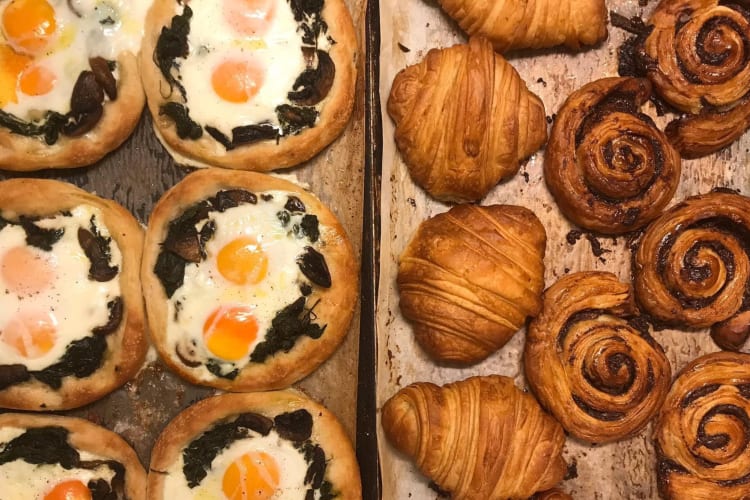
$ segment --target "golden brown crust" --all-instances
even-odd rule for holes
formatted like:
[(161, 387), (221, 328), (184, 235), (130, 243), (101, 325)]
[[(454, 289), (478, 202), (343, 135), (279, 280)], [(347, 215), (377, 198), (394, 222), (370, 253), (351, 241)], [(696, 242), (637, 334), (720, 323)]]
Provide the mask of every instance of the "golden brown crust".
[(562, 454), (565, 437), (561, 426), (540, 408), (532, 396), (517, 389), (510, 378), (498, 376), (474, 377), (441, 387), (428, 383), (415, 383), (401, 390), (384, 404), (381, 415), (381, 422), (388, 440), (399, 450), (414, 460), (421, 472), (432, 479), (442, 489), (450, 492), (454, 500), (475, 499), (525, 499), (536, 492), (552, 488), (564, 478), (566, 467)]
[(740, 500), (750, 497), (750, 448), (746, 445), (750, 439), (750, 355), (722, 352), (703, 356), (688, 364), (677, 377), (662, 408), (654, 433), (657, 456), (657, 468), (659, 489), (663, 499), (708, 500), (717, 499)]
[(718, 0), (662, 0), (649, 21), (649, 29), (653, 28), (642, 47), (645, 68), (659, 95), (670, 104), (689, 115), (669, 124), (666, 133), (684, 157), (695, 158), (715, 152), (739, 138), (750, 125), (750, 71), (748, 47), (750, 40), (750, 11), (740, 5)]
[(437, 0), (442, 8), (470, 35), (483, 35), (490, 39), (497, 51), (502, 53), (513, 49), (536, 48), (544, 48), (564, 45), (573, 49), (579, 49), (583, 46), (597, 44), (607, 37), (607, 13), (604, 0)]
[(648, 227), (636, 251), (633, 271), (635, 291), (639, 302), (646, 312), (661, 322), (671, 325), (690, 328), (712, 327), (712, 334), (722, 348), (730, 348), (732, 342), (724, 342), (723, 337), (731, 336), (736, 350), (740, 348), (750, 333), (750, 319), (747, 314), (747, 283), (750, 276), (750, 257), (747, 245), (747, 235), (750, 230), (750, 198), (727, 192), (713, 192), (708, 194), (692, 197), (671, 208)]
[[(313, 194), (290, 182), (264, 174), (216, 169), (205, 169), (192, 173), (165, 194), (156, 205), (152, 213), (147, 231), (142, 268), (142, 279), (152, 339), (163, 360), (170, 368), (189, 381), (232, 391), (266, 390), (284, 388), (306, 376), (326, 360), (335, 351), (347, 333), (357, 299), (359, 273), (352, 246), (336, 217)], [(200, 377), (202, 367), (190, 368), (178, 360), (166, 344), (167, 312), (167, 298), (163, 287), (153, 270), (170, 222), (181, 215), (188, 207), (211, 196), (224, 189), (244, 189), (254, 192), (273, 190), (288, 191), (301, 199), (310, 213), (317, 215), (321, 229), (321, 252), (325, 257), (332, 279), (332, 286), (324, 291), (317, 288), (308, 299), (314, 301), (321, 299), (315, 310), (318, 323), (328, 325), (320, 339), (301, 336), (289, 352), (276, 354), (261, 364), (251, 363), (241, 370), (234, 380), (215, 377), (204, 379)]]
[(638, 229), (657, 217), (672, 199), (680, 180), (681, 162), (679, 155), (649, 117), (640, 112), (640, 106), (647, 102), (651, 94), (651, 86), (647, 79), (625, 78), (605, 78), (586, 85), (571, 95), (559, 111), (553, 127), (545, 156), (544, 171), (547, 184), (562, 212), (572, 221), (583, 228), (605, 234), (618, 234)]
[(154, 50), (163, 26), (169, 26), (172, 18), (177, 12), (177, 0), (155, 0), (147, 16), (141, 56), (141, 70), (149, 108), (157, 134), (166, 145), (189, 160), (199, 163), (241, 170), (269, 171), (293, 166), (312, 158), (342, 133), (354, 107), (358, 51), (356, 34), (350, 14), (343, 0), (325, 0), (322, 15), (328, 26), (328, 33), (336, 42), (331, 48), (329, 54), (335, 65), (335, 78), (328, 96), (323, 102), (318, 121), (314, 127), (305, 129), (296, 135), (281, 138), (278, 142), (274, 139), (241, 146), (229, 151), (206, 133), (198, 140), (183, 140), (178, 137), (173, 120), (159, 113), (160, 106), (166, 102), (181, 99), (177, 91), (168, 96), (169, 85), (154, 62)]
[(69, 137), (62, 134), (54, 145), (46, 145), (44, 138), (28, 137), (12, 133), (7, 129), (0, 126), (0, 168), (13, 171), (30, 171), (48, 168), (64, 168), (85, 166), (94, 163), (121, 145), (130, 135), (139, 121), (145, 102), (145, 98), (141, 83), (137, 56), (129, 52), (124, 52), (118, 58), (118, 98), (114, 101), (107, 100), (104, 104), (102, 117), (93, 129), (80, 137)]
[(524, 364), (527, 381), (542, 405), (551, 412), (570, 434), (589, 442), (602, 443), (623, 439), (639, 433), (658, 411), (668, 391), (671, 378), (670, 365), (661, 347), (649, 334), (645, 322), (639, 323), (632, 291), (629, 285), (620, 282), (614, 274), (601, 272), (570, 273), (545, 291), (542, 312), (529, 325), (524, 355)]
[(26, 429), (51, 426), (58, 427), (64, 427), (70, 431), (68, 443), (79, 451), (84, 451), (117, 461), (125, 467), (125, 490), (129, 500), (146, 500), (146, 473), (133, 449), (116, 433), (83, 419), (63, 416), (5, 413), (0, 416), (0, 427), (10, 427)]
[(272, 419), (278, 414), (304, 409), (313, 416), (313, 424), (311, 441), (320, 445), (326, 456), (326, 479), (330, 481), (342, 500), (356, 500), (362, 498), (359, 469), (352, 444), (339, 421), (329, 410), (297, 391), (289, 390), (260, 393), (226, 394), (205, 399), (183, 411), (170, 422), (159, 437), (152, 452), (150, 470), (148, 481), (148, 500), (161, 500), (165, 498), (163, 490), (166, 474), (159, 472), (168, 470), (187, 445), (219, 421), (245, 413), (256, 413)]
[(61, 388), (56, 390), (34, 379), (0, 390), (0, 407), (25, 410), (58, 410), (76, 408), (97, 400), (132, 379), (143, 364), (148, 346), (145, 331), (146, 327), (139, 275), (143, 242), (143, 230), (133, 216), (125, 209), (113, 201), (101, 198), (66, 183), (50, 180), (20, 178), (0, 182), (0, 216), (13, 221), (20, 216), (52, 216), (80, 205), (88, 205), (100, 209), (103, 221), (122, 254), (122, 265), (118, 276), (121, 296), (124, 303), (122, 320), (117, 330), (107, 336), (108, 349), (102, 366), (90, 376), (83, 378), (71, 376), (63, 378)]
[(485, 207), (461, 205), (422, 223), (400, 258), (398, 279), (401, 312), (412, 323), (417, 341), (434, 359), (448, 363), (469, 364), (482, 360), (501, 347), (523, 326), (527, 316), (535, 316), (541, 308), (541, 294), (544, 287), (544, 258), (546, 239), (545, 229), (533, 213), (522, 207), (499, 205)]
[(388, 112), (395, 122), (395, 136), (397, 145), (414, 181), (435, 198), (446, 201), (475, 201), (481, 199), (500, 181), (516, 174), (522, 161), (538, 150), (546, 140), (546, 126), (544, 106), (541, 100), (527, 89), (526, 85), (516, 71), (502, 56), (495, 54), (490, 43), (485, 38), (475, 37), (466, 44), (443, 49), (431, 49), (424, 60), (399, 72), (394, 80), (387, 106)]
[(557, 488), (538, 493), (533, 496), (530, 500), (573, 500), (573, 497), (569, 494)]

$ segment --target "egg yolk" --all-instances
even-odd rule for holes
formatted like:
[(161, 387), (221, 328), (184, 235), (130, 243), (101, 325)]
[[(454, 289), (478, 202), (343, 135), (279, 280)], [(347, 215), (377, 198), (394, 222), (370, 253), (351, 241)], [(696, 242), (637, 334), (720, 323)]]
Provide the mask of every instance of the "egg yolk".
[(226, 60), (215, 67), (212, 72), (211, 79), (212, 86), (217, 95), (223, 100), (234, 103), (243, 103), (247, 102), (255, 96), (258, 92), (263, 83), (264, 77), (264, 70), (258, 62), (244, 59), (242, 60)]
[(244, 306), (221, 306), (212, 312), (204, 323), (203, 330), (204, 340), (209, 351), (220, 358), (231, 361), (241, 360), (247, 353), (251, 345), (257, 337), (258, 331), (258, 325), (251, 308)]
[(44, 500), (91, 500), (92, 496), (91, 492), (85, 484), (78, 480), (70, 480), (58, 484), (44, 496)]
[(55, 344), (56, 338), (56, 318), (49, 312), (23, 312), (11, 318), (0, 333), (0, 341), (13, 348), (24, 358), (32, 359), (40, 357), (50, 351)]
[(55, 276), (54, 268), (50, 261), (28, 246), (18, 246), (8, 250), (0, 259), (0, 274), (4, 286), (10, 291), (22, 295), (34, 294), (45, 290), (51, 286)]
[(33, 65), (28, 67), (21, 73), (19, 83), (20, 90), (26, 95), (35, 96), (43, 95), (49, 93), (53, 88), (57, 79), (55, 74), (46, 67), (37, 65)]
[(233, 283), (240, 285), (255, 284), (260, 283), (268, 273), (268, 256), (261, 248), (256, 239), (252, 237), (241, 237), (230, 242), (221, 249), (216, 257), (217, 268), (222, 276)]
[(17, 51), (34, 54), (42, 52), (48, 45), (56, 30), (55, 11), (47, 0), (12, 0), (8, 5), (3, 13), (2, 20), (2, 26), (5, 36)]
[(249, 37), (259, 37), (266, 33), (275, 14), (276, 8), (276, 0), (224, 0), (223, 5), (223, 14), (225, 19), (229, 25), (238, 35)]
[(229, 500), (266, 500), (271, 498), (278, 488), (280, 475), (278, 466), (273, 457), (264, 452), (251, 452), (242, 456), (229, 465), (223, 476), (222, 487), (225, 497)]
[(18, 102), (17, 95), (17, 89), (21, 73), (31, 64), (32, 60), (30, 57), (16, 53), (9, 45), (0, 45), (0, 107), (3, 107), (10, 103), (14, 103)]

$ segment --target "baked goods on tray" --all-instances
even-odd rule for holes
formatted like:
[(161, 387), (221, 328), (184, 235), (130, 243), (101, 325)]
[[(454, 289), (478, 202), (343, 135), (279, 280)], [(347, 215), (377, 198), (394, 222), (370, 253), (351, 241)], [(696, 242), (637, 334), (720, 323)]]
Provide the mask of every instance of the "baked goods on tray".
[(484, 207), (472, 205), (459, 205), (422, 223), (400, 257), (397, 281), (400, 298), (399, 305), (404, 317), (412, 324), (417, 342), (434, 360), (456, 364), (471, 364), (482, 360), (504, 345), (522, 327), (528, 316), (535, 316), (541, 308), (541, 294), (544, 287), (544, 262), (546, 234), (541, 223), (531, 211), (522, 207), (499, 205)]
[(481, 199), (500, 181), (516, 174), (522, 161), (538, 150), (547, 139), (544, 105), (538, 97), (527, 89), (526, 85), (514, 68), (501, 56), (495, 53), (487, 39), (475, 36), (468, 43), (447, 48), (430, 50), (423, 61), (399, 72), (393, 83), (386, 108), (396, 124), (395, 140), (413, 180), (435, 198), (445, 201), (475, 201)]
[(750, 126), (750, 68), (748, 64), (750, 37), (750, 12), (744, 2), (728, 2), (720, 0), (662, 0), (653, 12), (645, 31), (638, 39), (634, 53), (641, 71), (652, 81), (659, 96), (672, 106), (684, 114), (667, 125), (666, 134), (685, 158), (701, 157), (717, 151), (738, 139)]
[(191, 382), (234, 391), (266, 390), (286, 387), (312, 372), (332, 354), (348, 332), (358, 293), (358, 269), (350, 242), (336, 218), (314, 195), (288, 181), (258, 173), (206, 168), (191, 174), (166, 193), (153, 209), (147, 233), (141, 272), (152, 339), (163, 360), (169, 367)]
[(143, 306), (139, 275), (143, 236), (143, 231), (131, 214), (114, 202), (100, 198), (68, 184), (51, 180), (15, 179), (0, 182), (0, 290), (6, 291), (0, 295), (0, 408), (35, 410), (55, 410), (79, 407), (102, 397), (131, 379), (143, 363), (147, 347)]
[(473, 377), (441, 387), (430, 383), (415, 383), (401, 390), (384, 404), (381, 415), (383, 429), (390, 443), (413, 460), (421, 471), (456, 500), (471, 499), (526, 499), (536, 492), (550, 489), (563, 479), (566, 469), (562, 454), (565, 437), (561, 426), (540, 408), (532, 396), (517, 389), (510, 378), (498, 376)]
[(249, 2), (242, 0), (190, 0), (155, 0), (147, 19), (141, 62), (144, 86), (157, 135), (179, 163), (212, 165), (245, 170), (266, 171), (296, 165), (311, 158), (336, 138), (343, 130), (353, 109), (356, 78), (357, 41), (351, 17), (343, 0), (308, 1), (268, 0)]
[(717, 191), (689, 198), (668, 210), (648, 227), (635, 254), (633, 273), (635, 290), (639, 303), (649, 315), (661, 322), (681, 328), (700, 328), (711, 327), (712, 338), (724, 349), (740, 350), (750, 334), (750, 321), (748, 281), (750, 277), (750, 249), (748, 245), (750, 233), (750, 198), (726, 191)]
[(747, 444), (750, 439), (750, 355), (722, 352), (702, 356), (689, 363), (679, 374), (668, 394), (654, 432), (657, 457), (658, 486), (662, 497), (669, 500), (684, 499), (696, 500), (723, 499), (740, 500), (750, 497), (750, 449)]
[(437, 0), (442, 8), (470, 35), (484, 35), (491, 41), (498, 53), (516, 49), (553, 47), (561, 44), (573, 49), (578, 49), (583, 45), (593, 45), (605, 39), (607, 34), (606, 24), (607, 14), (605, 0)]
[(27, 171), (53, 167), (74, 167), (92, 164), (119, 146), (132, 132), (140, 117), (145, 102), (137, 60), (141, 42), (143, 21), (150, 2), (146, 0), (110, 0), (100, 6), (95, 1), (7, 0), (0, 7), (0, 169)]
[(86, 420), (70, 417), (6, 413), (0, 416), (0, 490), (3, 500), (17, 500), (38, 499), (43, 500), (112, 499), (146, 500), (146, 474), (133, 449), (118, 435)]
[(659, 410), (666, 396), (671, 379), (671, 367), (660, 345), (650, 336), (648, 323), (638, 315), (631, 287), (619, 281), (614, 274), (603, 272), (581, 272), (566, 275), (544, 292), (542, 312), (529, 324), (524, 355), (524, 367), (527, 381), (542, 405), (551, 412), (571, 435), (592, 443), (603, 443), (627, 438), (640, 432)]
[(359, 470), (352, 445), (345, 431), (334, 415), (321, 405), (294, 391), (287, 390), (275, 392), (220, 395), (203, 400), (179, 414), (162, 432), (153, 450), (149, 474), (148, 495), (149, 500), (200, 498), (224, 498), (235, 500), (254, 498), (299, 498), (357, 500), (362, 498)]
[(625, 78), (605, 78), (586, 85), (569, 96), (557, 115), (545, 154), (544, 173), (547, 184), (563, 214), (582, 228), (605, 234), (618, 234), (638, 229), (657, 217), (672, 199), (680, 180), (681, 166), (680, 156), (651, 119), (639, 110), (651, 97), (651, 85), (647, 79)]

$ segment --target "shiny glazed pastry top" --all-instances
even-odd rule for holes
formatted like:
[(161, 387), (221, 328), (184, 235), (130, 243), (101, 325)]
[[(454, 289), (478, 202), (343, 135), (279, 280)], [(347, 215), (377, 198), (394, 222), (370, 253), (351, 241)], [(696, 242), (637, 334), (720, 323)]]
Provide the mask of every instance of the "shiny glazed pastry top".
[(647, 322), (638, 316), (632, 291), (629, 285), (620, 282), (614, 274), (601, 272), (582, 272), (565, 276), (544, 292), (542, 312), (529, 324), (524, 355), (524, 367), (528, 383), (542, 405), (552, 413), (569, 433), (588, 442), (601, 443), (623, 439), (639, 433), (658, 411), (667, 393), (671, 377), (670, 365), (661, 347), (649, 334)]
[(605, 39), (607, 34), (606, 26), (607, 14), (604, 0), (437, 0), (442, 8), (470, 35), (483, 35), (491, 41), (498, 52), (504, 52), (515, 49), (542, 48), (564, 45), (573, 49), (578, 49), (585, 45), (593, 45)]
[(456, 500), (491, 499), (526, 499), (536, 492), (550, 489), (562, 480), (567, 468), (561, 454), (565, 439), (562, 428), (554, 419), (542, 410), (532, 396), (517, 389), (511, 378), (496, 376), (470, 378), (440, 387), (430, 383), (415, 383), (401, 390), (385, 403), (382, 410), (382, 427), (390, 443), (413, 460), (421, 471)]
[(538, 150), (546, 140), (546, 126), (544, 106), (541, 100), (527, 89), (526, 85), (516, 71), (504, 58), (493, 51), (491, 45), (485, 38), (475, 37), (466, 44), (429, 51), (424, 60), (399, 72), (394, 80), (387, 106), (388, 113), (394, 119), (396, 143), (414, 181), (436, 199), (459, 202), (480, 200), (500, 181), (516, 174), (522, 161)]
[(401, 311), (413, 327), (417, 342), (436, 361), (461, 365), (472, 364), (482, 360), (507, 343), (522, 326), (528, 316), (535, 316), (541, 308), (541, 295), (544, 285), (544, 258), (546, 239), (545, 229), (532, 212), (522, 207), (499, 205), (487, 206), (459, 205), (422, 223), (400, 258), (397, 281), (399, 290)]

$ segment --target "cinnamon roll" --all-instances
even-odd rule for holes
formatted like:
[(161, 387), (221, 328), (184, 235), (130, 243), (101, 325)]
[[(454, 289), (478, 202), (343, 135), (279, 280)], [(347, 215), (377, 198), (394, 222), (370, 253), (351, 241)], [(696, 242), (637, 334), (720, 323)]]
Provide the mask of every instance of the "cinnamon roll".
[(525, 499), (536, 492), (552, 488), (563, 479), (566, 468), (562, 453), (565, 437), (561, 426), (549, 415), (542, 410), (532, 396), (517, 389), (511, 378), (498, 376), (472, 377), (472, 378), (440, 387), (430, 383), (415, 383), (401, 390), (384, 404), (382, 411), (382, 426), (388, 440), (399, 450), (414, 460), (420, 471), (434, 481), (440, 489), (450, 493), (455, 500), (502, 499)]
[(671, 377), (671, 368), (662, 348), (649, 334), (647, 323), (638, 316), (630, 286), (619, 281), (614, 274), (603, 272), (582, 272), (566, 276), (550, 287), (544, 294), (542, 312), (529, 326), (524, 356), (525, 373), (529, 384), (543, 406), (550, 411), (570, 434), (589, 442), (600, 443), (619, 440), (637, 434), (658, 411), (667, 393)]
[(710, 154), (734, 142), (750, 127), (750, 5), (742, 1), (706, 0), (661, 0), (649, 22), (650, 34), (644, 39), (641, 51), (642, 63), (658, 94), (667, 102), (686, 114), (668, 125), (666, 134), (684, 157), (693, 158)]
[(404, 69), (395, 78), (388, 101), (387, 109), (396, 126), (395, 135), (396, 143), (414, 181), (435, 198), (445, 201), (475, 201), (481, 199), (499, 182), (516, 174), (522, 161), (538, 150), (547, 139), (544, 105), (539, 97), (532, 93), (510, 63), (494, 52), (491, 43), (482, 37), (474, 37), (466, 44), (443, 49), (431, 49), (422, 62)]
[(661, 411), (655, 430), (658, 482), (660, 493), (664, 498), (689, 500), (704, 499), (740, 500), (750, 498), (750, 386), (750, 355), (722, 352), (700, 357), (685, 367), (674, 382)]
[(400, 294), (400, 308), (406, 319), (412, 323), (416, 339), (423, 349), (437, 361), (464, 365), (479, 362), (503, 346), (523, 325), (527, 317), (536, 315), (541, 307), (541, 294), (544, 287), (544, 258), (546, 239), (545, 229), (534, 214), (523, 207), (500, 205), (487, 206), (457, 205), (447, 212), (423, 222), (401, 256), (397, 281)]
[(647, 79), (625, 78), (606, 78), (588, 84), (571, 95), (559, 111), (551, 134), (545, 157), (544, 172), (547, 184), (561, 210), (568, 218), (581, 227), (604, 234), (617, 234), (632, 231), (645, 225), (659, 215), (673, 197), (680, 179), (680, 158), (665, 136), (648, 116), (640, 112), (640, 107), (651, 97), (651, 86)]
[(689, 198), (666, 212), (648, 227), (636, 251), (633, 271), (636, 294), (640, 304), (653, 318), (668, 325), (692, 328), (712, 327), (712, 336), (719, 346), (725, 349), (740, 350), (750, 332), (750, 198), (722, 191)]

